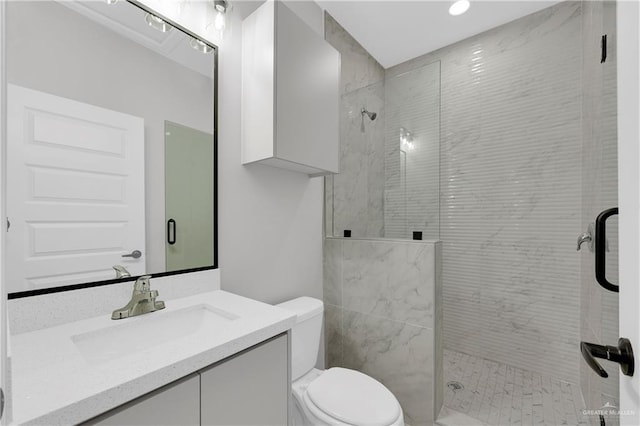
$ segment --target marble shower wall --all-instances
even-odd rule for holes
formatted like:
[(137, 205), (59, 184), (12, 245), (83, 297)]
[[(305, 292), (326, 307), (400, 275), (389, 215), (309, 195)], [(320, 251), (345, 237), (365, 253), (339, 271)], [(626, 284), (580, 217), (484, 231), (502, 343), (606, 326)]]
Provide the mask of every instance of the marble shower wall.
[[(583, 4), (583, 83), (584, 89), (583, 104), (583, 117), (582, 194), (582, 232), (591, 223), (602, 210), (617, 206), (617, 113), (615, 27), (615, 2), (590, 1)], [(603, 289), (594, 279), (594, 255), (584, 243), (581, 252), (581, 340), (607, 345), (615, 345), (618, 339), (618, 294)], [(580, 362), (581, 386), (587, 409), (597, 410), (608, 403), (619, 407), (619, 369), (616, 364), (603, 361), (603, 367), (609, 372), (609, 378), (603, 379), (592, 371), (585, 362)], [(607, 236), (609, 249), (606, 268), (609, 282), (618, 283), (617, 228), (617, 215), (607, 221)], [(602, 34), (608, 34), (608, 55), (605, 63), (600, 63), (601, 57), (600, 42)], [(608, 419), (607, 424), (618, 424), (617, 419)], [(600, 424), (595, 416), (591, 419), (593, 424)]]
[(440, 275), (440, 243), (433, 241), (403, 241), (326, 238), (324, 252), (325, 351), (327, 368), (337, 366), (355, 369), (376, 378), (392, 391), (402, 406), (407, 423), (413, 425), (431, 425), (442, 404), (442, 313)]
[(582, 60), (581, 3), (564, 2), (549, 8), (386, 70), (387, 79), (438, 61), (441, 65), (441, 225), (445, 347), (540, 373), (548, 374), (573, 383), (579, 383), (581, 359), (578, 347), (580, 335), (580, 257), (575, 248), (576, 237), (582, 231), (581, 208), (581, 154)]
[[(341, 53), (340, 161), (340, 173), (325, 178), (325, 229), (327, 235), (343, 236), (343, 230), (350, 229), (354, 237), (382, 237), (384, 233), (383, 205), (384, 201), (384, 124), (385, 120), (384, 99), (384, 68), (325, 11), (325, 39)], [(361, 107), (377, 113), (377, 118), (372, 121), (361, 115)]]

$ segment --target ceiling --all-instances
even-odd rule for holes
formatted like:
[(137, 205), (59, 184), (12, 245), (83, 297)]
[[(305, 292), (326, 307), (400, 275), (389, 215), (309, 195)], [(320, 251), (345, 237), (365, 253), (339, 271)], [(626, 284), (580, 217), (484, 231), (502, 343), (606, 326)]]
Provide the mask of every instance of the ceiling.
[(453, 1), (419, 0), (410, 1), (390, 0), (352, 0), (348, 1), (318, 0), (317, 4), (326, 9), (385, 69), (426, 53), (430, 52), (558, 3), (558, 1), (530, 0), (492, 1), (471, 0), (471, 6), (465, 14), (456, 17), (449, 15), (448, 10)]

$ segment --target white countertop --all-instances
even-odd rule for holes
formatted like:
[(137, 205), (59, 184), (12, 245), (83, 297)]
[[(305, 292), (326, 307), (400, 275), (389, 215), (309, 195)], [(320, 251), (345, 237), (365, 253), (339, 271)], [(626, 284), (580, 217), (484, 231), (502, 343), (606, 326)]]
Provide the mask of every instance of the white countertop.
[[(220, 290), (168, 301), (165, 310), (113, 322), (107, 315), (16, 335), (10, 337), (11, 367), (11, 388), (13, 424), (45, 425), (70, 425), (85, 421), (276, 335), (290, 329), (295, 323), (295, 314), (270, 305)], [(134, 325), (136, 321), (156, 321), (179, 310), (203, 304), (218, 307), (239, 317), (214, 331), (204, 329), (114, 359), (90, 360), (83, 355), (71, 338), (122, 324)]]

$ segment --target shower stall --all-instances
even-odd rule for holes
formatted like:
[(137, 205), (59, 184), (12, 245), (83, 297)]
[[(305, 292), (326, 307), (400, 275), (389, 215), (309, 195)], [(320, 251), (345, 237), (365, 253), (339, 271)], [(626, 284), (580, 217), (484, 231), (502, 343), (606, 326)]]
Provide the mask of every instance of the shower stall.
[[(325, 284), (327, 365), (361, 369), (382, 381), (398, 396), (411, 425), (432, 423), (437, 417), (441, 424), (585, 424), (617, 424), (617, 417), (590, 414), (604, 407), (618, 407), (618, 365), (604, 361), (608, 379), (599, 378), (580, 357), (580, 341), (611, 343), (618, 340), (617, 294), (604, 291), (593, 279), (594, 254), (585, 246), (576, 252), (576, 238), (588, 229), (600, 211), (617, 205), (615, 2), (564, 2), (390, 68), (385, 69), (327, 13), (324, 37), (342, 53), (341, 155), (340, 174), (325, 179)], [(615, 216), (608, 224), (607, 279), (617, 283), (617, 228)]]

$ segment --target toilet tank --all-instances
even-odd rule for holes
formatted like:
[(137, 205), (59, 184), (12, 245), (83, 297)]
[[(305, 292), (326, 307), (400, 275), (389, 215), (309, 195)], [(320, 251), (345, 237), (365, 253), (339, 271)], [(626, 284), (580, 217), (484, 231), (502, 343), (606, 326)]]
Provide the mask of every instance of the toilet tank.
[(305, 374), (315, 367), (317, 360), (322, 327), (323, 309), (323, 301), (309, 297), (301, 297), (276, 305), (281, 308), (296, 313), (297, 317), (296, 323), (292, 329), (292, 382)]

